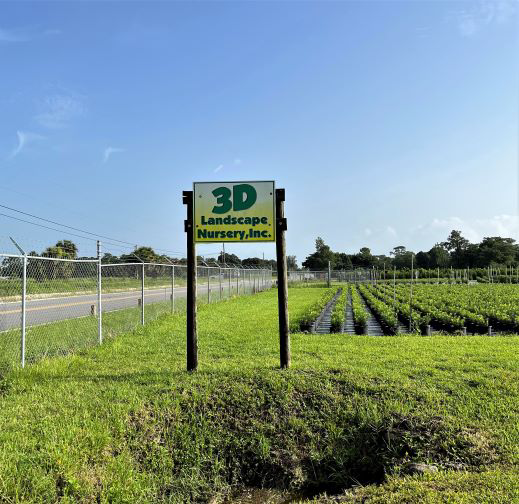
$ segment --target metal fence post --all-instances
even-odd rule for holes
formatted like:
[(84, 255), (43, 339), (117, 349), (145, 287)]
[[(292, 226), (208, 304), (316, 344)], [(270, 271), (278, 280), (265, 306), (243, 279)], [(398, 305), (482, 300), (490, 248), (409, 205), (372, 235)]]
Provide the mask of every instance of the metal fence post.
[(171, 313), (175, 313), (175, 266), (171, 266)]
[(146, 264), (142, 263), (142, 271), (141, 292), (141, 325), (144, 325), (145, 321), (144, 314), (144, 292), (145, 282), (144, 278), (145, 274), (145, 265)]
[(239, 287), (240, 273), (240, 269), (238, 268), (236, 268), (236, 280), (237, 296), (239, 295)]
[(97, 282), (97, 300), (98, 322), (98, 337), (99, 345), (101, 345), (103, 340), (102, 337), (102, 280), (101, 257), (101, 244), (100, 240), (97, 240), (97, 257), (98, 261), (97, 266), (97, 270), (98, 275)]
[(221, 271), (221, 267), (219, 265), (219, 287), (220, 295), (219, 297), (221, 302), (222, 298), (222, 279), (221, 275), (222, 275)]
[(208, 298), (207, 301), (209, 305), (210, 303), (210, 270), (207, 266), (206, 268), (207, 274), (207, 294)]
[(21, 308), (22, 312), (21, 329), (21, 348), (20, 346), (21, 354), (21, 365), (23, 369), (25, 366), (25, 357), (26, 335), (26, 295), (27, 273), (27, 255), (24, 253), (23, 260), (22, 285), (22, 303)]
[(103, 341), (102, 328), (102, 271), (101, 258), (99, 258), (97, 267), (98, 271), (97, 291), (97, 298), (98, 320), (98, 334), (99, 344), (101, 345)]

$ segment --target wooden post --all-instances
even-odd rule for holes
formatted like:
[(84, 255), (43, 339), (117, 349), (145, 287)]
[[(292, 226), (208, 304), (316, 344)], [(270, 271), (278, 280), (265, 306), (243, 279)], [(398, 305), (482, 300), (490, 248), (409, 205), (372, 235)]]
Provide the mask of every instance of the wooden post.
[(397, 314), (396, 303), (396, 268), (394, 265), (393, 276), (393, 309), (395, 313), (395, 315)]
[(328, 288), (331, 287), (331, 261), (328, 261), (328, 279), (327, 284)]
[(185, 221), (185, 229), (187, 240), (187, 315), (187, 371), (196, 371), (198, 364), (197, 325), (196, 317), (197, 313), (196, 300), (197, 295), (196, 288), (197, 279), (196, 262), (196, 246), (194, 240), (193, 213), (193, 191), (183, 191), (183, 202), (187, 207), (187, 218)]
[(291, 359), (288, 311), (287, 267), (286, 256), (285, 232), (287, 228), (287, 223), (284, 214), (285, 189), (276, 189), (276, 253), (277, 263), (278, 297), (279, 326), (280, 338), (280, 364), (281, 368), (289, 368)]

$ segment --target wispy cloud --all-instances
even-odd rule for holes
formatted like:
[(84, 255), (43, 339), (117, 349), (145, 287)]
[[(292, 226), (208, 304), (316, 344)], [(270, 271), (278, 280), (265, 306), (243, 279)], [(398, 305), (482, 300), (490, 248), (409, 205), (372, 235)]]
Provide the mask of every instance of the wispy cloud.
[(103, 164), (107, 163), (112, 155), (112, 154), (125, 152), (125, 148), (113, 147), (109, 146), (104, 150), (103, 155), (103, 161), (102, 159)]
[(213, 171), (213, 173), (217, 173), (224, 168), (224, 165), (222, 164), (218, 165)]
[(66, 127), (73, 118), (83, 115), (85, 113), (84, 98), (78, 95), (70, 93), (68, 94), (55, 94), (46, 97), (40, 106), (42, 111), (35, 118), (38, 123), (43, 126), (50, 129), (57, 129)]
[(18, 29), (6, 29), (0, 28), (0, 42), (10, 43), (23, 42), (30, 40), (29, 36), (24, 30)]
[(369, 228), (365, 228), (364, 231), (365, 236), (369, 237), (370, 236), (372, 235), (372, 230)]
[(9, 159), (12, 159), (19, 155), (29, 143), (39, 140), (43, 140), (44, 138), (43, 136), (35, 133), (21, 131), (17, 131), (18, 144), (13, 150), (9, 156)]
[(468, 8), (455, 12), (450, 16), (456, 22), (459, 33), (464, 37), (472, 37), (491, 25), (498, 24), (504, 24), (510, 21), (517, 15), (518, 9), (518, 4), (516, 0), (483, 0), (478, 2), (470, 3)]
[(235, 158), (234, 161), (234, 165), (236, 165), (237, 166), (242, 164), (242, 160), (239, 158)]

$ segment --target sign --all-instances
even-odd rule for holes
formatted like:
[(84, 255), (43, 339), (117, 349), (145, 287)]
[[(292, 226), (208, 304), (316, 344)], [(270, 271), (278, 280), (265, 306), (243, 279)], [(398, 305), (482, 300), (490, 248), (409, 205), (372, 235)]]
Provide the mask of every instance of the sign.
[(213, 242), (272, 242), (276, 240), (275, 231), (275, 186), (274, 181), (256, 181), (252, 182), (195, 182), (193, 187), (194, 211), (194, 242)]

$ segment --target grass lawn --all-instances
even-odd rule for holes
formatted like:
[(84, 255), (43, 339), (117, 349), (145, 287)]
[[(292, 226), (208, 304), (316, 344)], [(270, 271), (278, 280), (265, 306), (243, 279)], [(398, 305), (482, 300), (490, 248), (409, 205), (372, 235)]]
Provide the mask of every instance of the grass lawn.
[[(277, 293), (273, 291), (199, 307), (199, 372), (185, 373), (185, 316), (166, 316), (81, 354), (45, 360), (21, 370), (0, 372), (0, 502), (7, 502), (221, 502), (245, 488), (271, 488), (284, 495), (299, 495), (313, 502), (519, 502), (519, 337), (402, 336), (392, 337), (292, 334), (292, 370), (278, 370)], [(289, 308), (294, 314), (315, 301), (324, 291), (318, 288), (289, 290)], [(434, 463), (439, 472), (412, 476), (405, 474), (408, 462)]]

